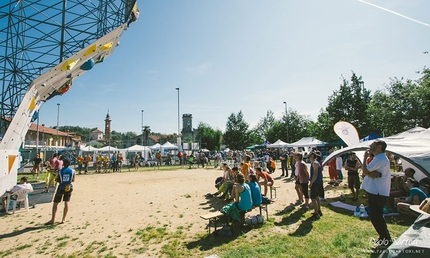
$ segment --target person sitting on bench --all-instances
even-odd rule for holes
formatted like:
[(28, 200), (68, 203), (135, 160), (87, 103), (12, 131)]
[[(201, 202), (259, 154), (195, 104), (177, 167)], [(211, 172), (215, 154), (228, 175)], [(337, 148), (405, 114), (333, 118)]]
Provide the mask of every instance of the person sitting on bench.
[(245, 184), (245, 179), (243, 174), (239, 173), (236, 177), (236, 183), (233, 190), (234, 194), (234, 199), (235, 203), (240, 211), (247, 211), (252, 209), (252, 205), (253, 205), (252, 201), (251, 192), (250, 188), (248, 184)]
[(274, 181), (272, 177), (266, 172), (262, 171), (262, 169), (258, 167), (257, 169), (256, 167), (256, 172), (257, 180), (260, 186), (264, 185), (264, 196), (268, 196), (267, 195), (268, 186), (272, 186), (274, 185)]
[(250, 188), (251, 192), (253, 206), (256, 207), (260, 206), (262, 202), (262, 197), (261, 192), (257, 179), (256, 175), (249, 175), (250, 181), (248, 184)]

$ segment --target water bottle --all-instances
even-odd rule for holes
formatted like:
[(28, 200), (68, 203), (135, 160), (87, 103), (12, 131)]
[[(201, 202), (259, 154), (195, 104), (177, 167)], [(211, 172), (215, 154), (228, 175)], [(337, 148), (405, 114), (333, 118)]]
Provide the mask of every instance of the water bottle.
[(367, 217), (367, 213), (363, 204), (362, 203), (359, 207), (360, 217)]

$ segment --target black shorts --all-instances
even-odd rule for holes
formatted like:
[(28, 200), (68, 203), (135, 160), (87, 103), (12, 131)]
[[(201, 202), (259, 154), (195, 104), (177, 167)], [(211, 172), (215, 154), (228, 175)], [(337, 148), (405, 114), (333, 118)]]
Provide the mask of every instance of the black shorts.
[(304, 197), (308, 199), (309, 198), (309, 194), (308, 183), (301, 183), (300, 186), (301, 186)]
[(54, 203), (58, 203), (62, 201), (67, 202), (69, 202), (71, 198), (72, 192), (72, 191), (66, 193), (64, 190), (60, 190), (58, 188), (54, 197)]
[(351, 188), (349, 189), (354, 188), (358, 190), (360, 189), (360, 183), (359, 176), (358, 174), (356, 175), (348, 175), (348, 187)]
[(320, 194), (322, 184), (319, 184), (313, 183), (311, 189), (310, 188), (311, 194), (310, 193), (311, 199), (316, 199), (317, 197), (321, 197), (321, 192)]

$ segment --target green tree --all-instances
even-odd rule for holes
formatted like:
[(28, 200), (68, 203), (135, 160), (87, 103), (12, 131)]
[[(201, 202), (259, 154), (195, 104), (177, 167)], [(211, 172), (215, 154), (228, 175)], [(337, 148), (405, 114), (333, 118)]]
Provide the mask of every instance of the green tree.
[(231, 149), (242, 150), (248, 146), (252, 143), (250, 140), (248, 128), (249, 128), (249, 124), (244, 121), (242, 111), (238, 111), (240, 112), (236, 115), (233, 113), (229, 116), (226, 125), (226, 129), (223, 135), (223, 143)]
[(221, 141), (222, 133), (220, 130), (215, 130), (207, 124), (200, 122), (197, 129), (201, 140), (202, 145), (201, 148), (206, 148), (210, 150), (219, 150)]
[(399, 133), (417, 126), (428, 128), (430, 124), (430, 71), (426, 68), (423, 72), (423, 77), (416, 81), (393, 78), (384, 90), (380, 90), (375, 93), (369, 106), (369, 110), (371, 125), (377, 132), (388, 136)]
[[(258, 136), (260, 136), (256, 139), (263, 139), (265, 138), (270, 141), (271, 140), (267, 138), (267, 134), (270, 128), (273, 127), (276, 121), (273, 111), (269, 110), (268, 110), (266, 114), (266, 116), (260, 118), (260, 120), (257, 124), (253, 129), (253, 133), (254, 133)], [(276, 138), (275, 141), (277, 140)]]
[(328, 99), (328, 105), (325, 110), (321, 110), (316, 125), (312, 129), (322, 140), (329, 141), (337, 140), (338, 139), (333, 130), (333, 126), (339, 121), (347, 121), (354, 125), (361, 136), (364, 136), (372, 132), (369, 121), (367, 108), (371, 100), (370, 91), (365, 88), (361, 75), (359, 78), (353, 71), (350, 82), (343, 78), (343, 82), (340, 86), (339, 90), (334, 91), (332, 95)]

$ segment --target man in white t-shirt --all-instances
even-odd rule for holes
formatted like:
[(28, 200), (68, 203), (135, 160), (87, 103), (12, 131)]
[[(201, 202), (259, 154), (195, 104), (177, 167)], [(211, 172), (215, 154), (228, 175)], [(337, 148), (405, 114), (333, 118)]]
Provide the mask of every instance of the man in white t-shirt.
[[(370, 146), (369, 150), (365, 152), (362, 164), (362, 170), (364, 175), (367, 176), (366, 182), (362, 187), (368, 194), (368, 200), (370, 212), (370, 219), (375, 229), (379, 235), (379, 239), (377, 240), (378, 248), (386, 248), (393, 242), (387, 228), (386, 222), (383, 216), (383, 210), (384, 206), (387, 202), (389, 196), (391, 184), (391, 180), (390, 163), (385, 153), (387, 145), (383, 140), (375, 140)], [(375, 155), (374, 159), (366, 166), (366, 161), (371, 152)]]
[(27, 177), (23, 177), (20, 179), (20, 183), (16, 185), (10, 190), (5, 193), (2, 197), (2, 204), (3, 208), (4, 209), (0, 210), (2, 212), (4, 212), (6, 208), (7, 203), (6, 205), (7, 195), (11, 195), (11, 199), (15, 198), (14, 197), (13, 194), (19, 190), (24, 189), (29, 189), (31, 193), (33, 191), (33, 187), (32, 186), (30, 183), (27, 183), (28, 178)]

